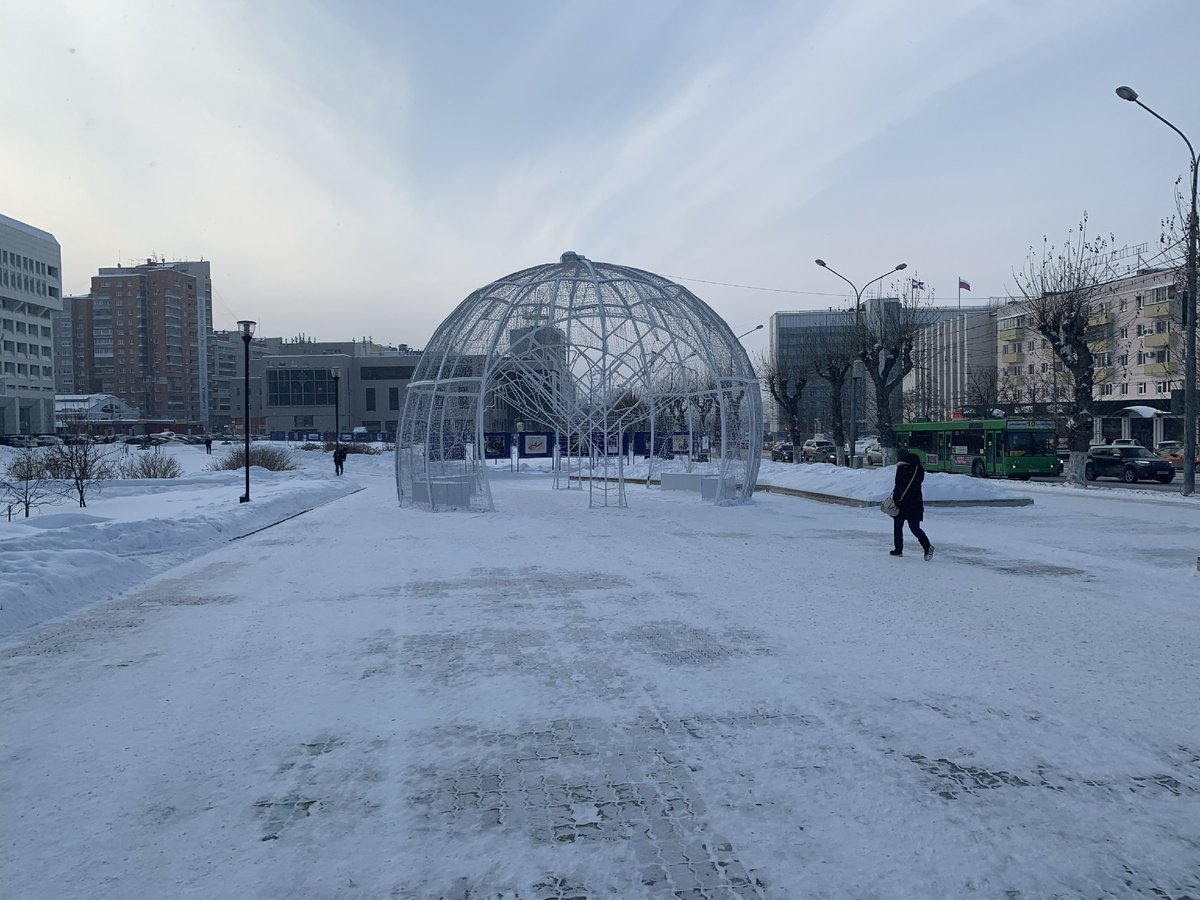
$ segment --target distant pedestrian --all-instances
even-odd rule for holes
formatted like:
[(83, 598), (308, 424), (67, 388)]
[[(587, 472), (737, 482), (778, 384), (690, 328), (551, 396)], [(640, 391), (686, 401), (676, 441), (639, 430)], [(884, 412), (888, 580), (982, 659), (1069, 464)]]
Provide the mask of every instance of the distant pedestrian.
[(903, 530), (905, 523), (924, 551), (924, 560), (932, 560), (934, 548), (920, 525), (924, 513), (922, 486), (925, 471), (918, 457), (910, 451), (900, 453), (897, 465), (895, 484), (892, 497), (899, 510), (898, 514), (893, 518), (894, 536), (894, 548), (889, 554), (898, 558), (903, 555)]
[(206, 453), (211, 455), (212, 449), (212, 441), (211, 437), (206, 436), (204, 440), (204, 445), (206, 449)]
[(336, 475), (343, 476), (344, 464), (347, 454), (346, 448), (338, 447), (334, 452), (333, 457)]

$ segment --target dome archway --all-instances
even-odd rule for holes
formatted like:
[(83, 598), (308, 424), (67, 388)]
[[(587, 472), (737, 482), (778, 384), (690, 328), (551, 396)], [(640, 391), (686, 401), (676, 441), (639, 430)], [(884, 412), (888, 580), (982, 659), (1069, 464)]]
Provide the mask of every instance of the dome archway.
[(569, 251), (559, 261), (518, 271), (473, 292), (446, 318), (433, 335), (409, 384), (396, 436), (396, 479), (401, 505), (493, 509), (484, 448), (486, 434), (516, 430), (550, 434), (555, 487), (588, 487), (590, 505), (626, 505), (626, 451), (636, 431), (648, 450), (646, 479), (663, 465), (710, 477), (709, 492), (717, 502), (741, 502), (752, 496), (761, 458), (762, 406), (758, 380), (744, 348), (721, 318), (691, 291), (659, 275), (631, 267), (596, 262)]

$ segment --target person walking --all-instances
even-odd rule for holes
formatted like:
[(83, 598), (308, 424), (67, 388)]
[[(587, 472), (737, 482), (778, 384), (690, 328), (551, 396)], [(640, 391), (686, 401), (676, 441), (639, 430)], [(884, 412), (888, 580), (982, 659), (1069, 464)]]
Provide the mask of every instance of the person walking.
[(206, 436), (204, 440), (204, 445), (206, 449), (207, 454), (211, 455), (212, 449), (212, 441), (211, 437)]
[(333, 458), (335, 466), (335, 471), (336, 475), (342, 475), (344, 470), (344, 464), (347, 454), (346, 448), (338, 447), (333, 454)]
[(932, 560), (934, 553), (934, 548), (920, 524), (924, 513), (922, 486), (925, 471), (918, 457), (910, 451), (904, 451), (899, 456), (892, 498), (900, 511), (893, 517), (894, 539), (894, 548), (888, 555), (899, 557), (903, 555), (903, 529), (906, 523), (911, 533), (918, 541), (924, 552), (924, 560)]

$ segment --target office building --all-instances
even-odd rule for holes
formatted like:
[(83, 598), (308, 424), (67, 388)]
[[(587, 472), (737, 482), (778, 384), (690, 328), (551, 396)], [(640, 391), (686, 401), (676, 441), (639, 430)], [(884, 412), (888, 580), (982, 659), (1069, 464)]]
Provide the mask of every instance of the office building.
[(52, 234), (4, 215), (0, 215), (0, 434), (37, 434), (54, 432), (55, 397), (53, 315), (61, 309), (61, 247)]

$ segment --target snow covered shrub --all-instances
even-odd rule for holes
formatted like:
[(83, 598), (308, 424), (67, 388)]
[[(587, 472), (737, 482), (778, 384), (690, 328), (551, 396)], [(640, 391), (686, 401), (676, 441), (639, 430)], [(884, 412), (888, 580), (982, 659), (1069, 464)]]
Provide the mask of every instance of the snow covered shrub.
[[(297, 465), (290, 451), (286, 448), (270, 447), (252, 447), (250, 451), (250, 466), (263, 468), (272, 471), (286, 471), (296, 469)], [(245, 450), (242, 446), (227, 453), (209, 465), (209, 470), (216, 471), (243, 469), (246, 465)]]
[(129, 457), (118, 466), (121, 478), (138, 479), (169, 478), (179, 478), (183, 473), (183, 467), (174, 457), (160, 453), (157, 447), (150, 453)]

